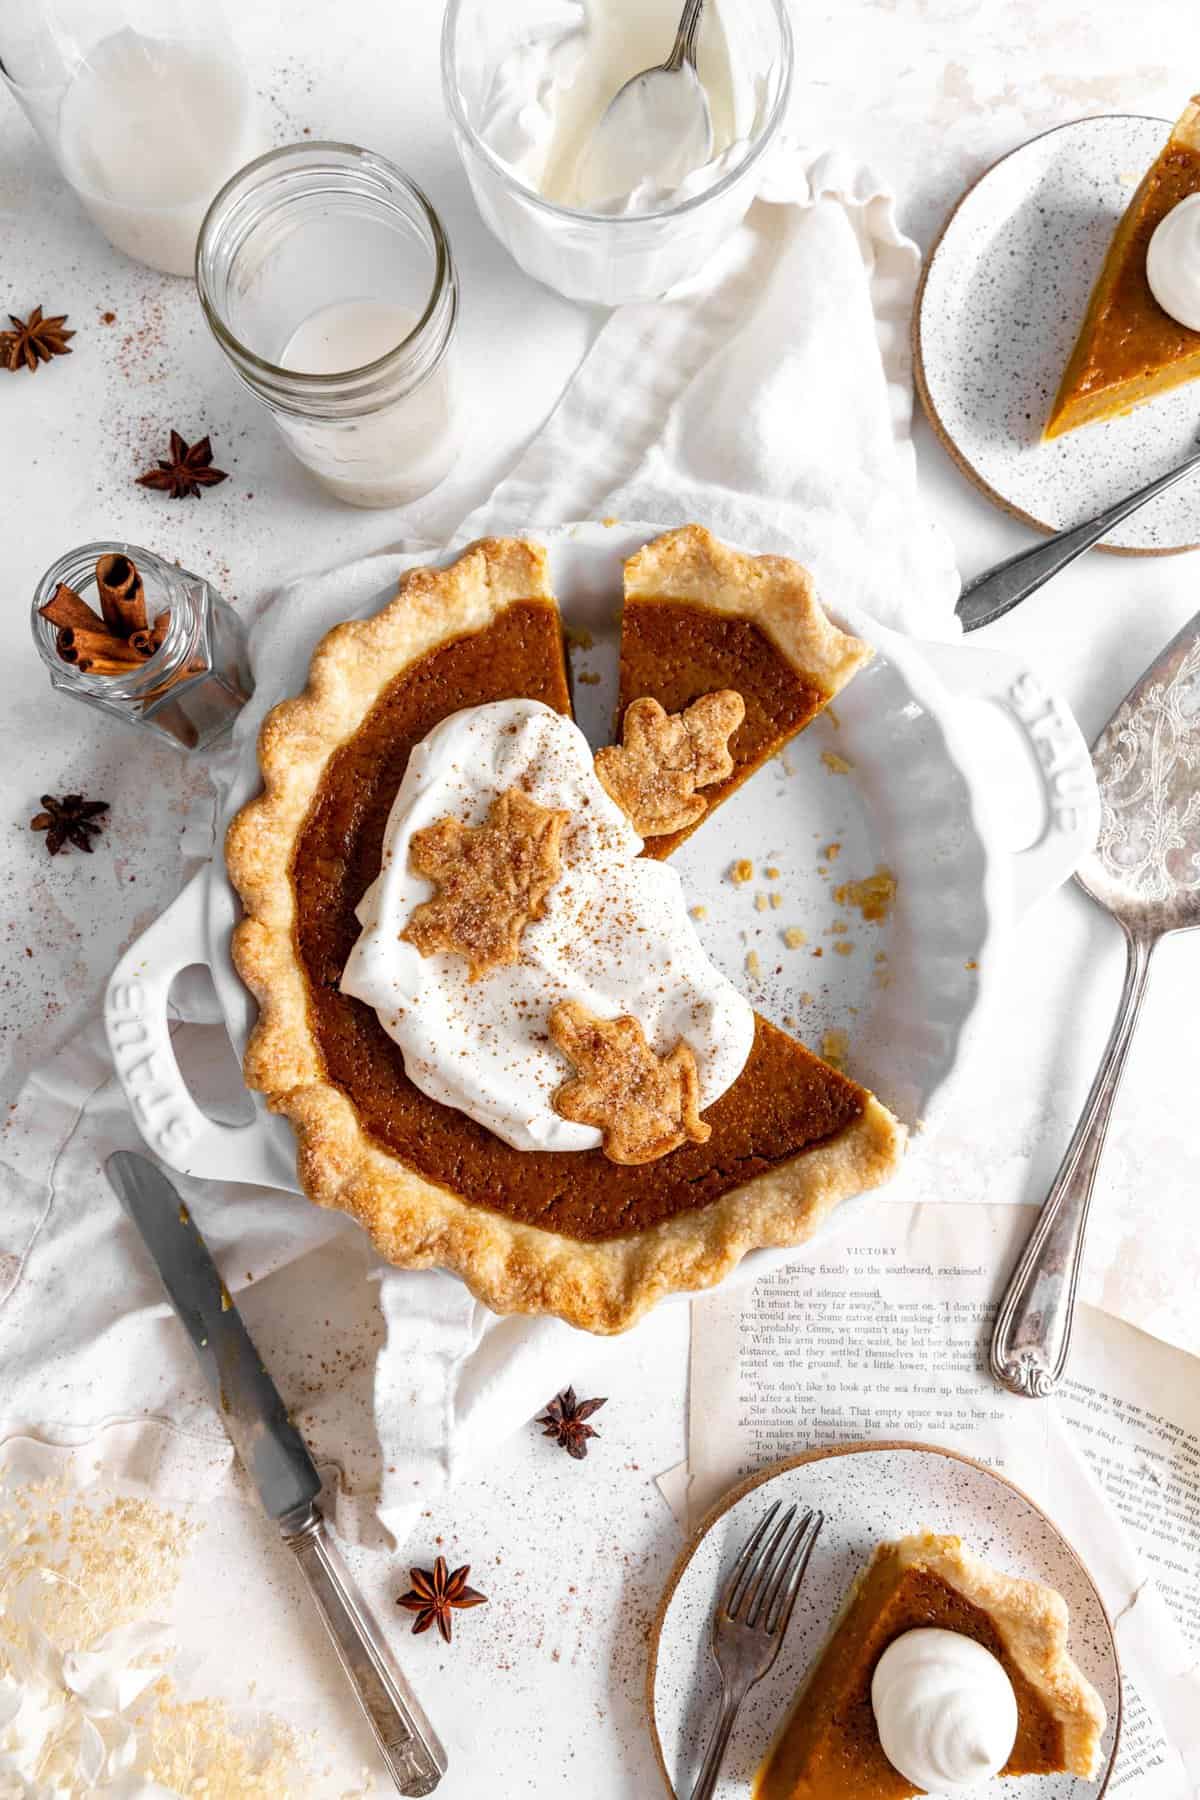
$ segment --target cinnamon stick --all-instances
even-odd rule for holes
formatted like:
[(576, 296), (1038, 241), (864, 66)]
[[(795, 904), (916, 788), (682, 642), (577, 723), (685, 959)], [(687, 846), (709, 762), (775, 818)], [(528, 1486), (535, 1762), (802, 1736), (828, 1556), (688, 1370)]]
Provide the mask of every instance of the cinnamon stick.
[(142, 579), (136, 567), (128, 557), (120, 553), (108, 553), (97, 560), (95, 575), (104, 621), (116, 636), (126, 638), (133, 632), (146, 629), (148, 623)]
[(60, 583), (51, 599), (38, 609), (40, 616), (59, 628), (79, 627), (84, 629), (102, 631), (105, 627), (105, 622), (75, 591), (65, 584)]
[(104, 629), (94, 630), (81, 627), (68, 627), (60, 630), (58, 638), (58, 651), (63, 660), (82, 666), (93, 665), (98, 658), (126, 666), (138, 665), (146, 659), (123, 638)]
[(99, 675), (103, 676), (128, 674), (132, 667), (140, 664), (144, 659), (136, 656), (132, 659), (96, 654), (85, 657), (81, 656), (74, 665), (81, 674)]
[(161, 644), (161, 638), (157, 638), (152, 628), (132, 632), (127, 641), (130, 646), (138, 652), (139, 656), (147, 659), (154, 654)]

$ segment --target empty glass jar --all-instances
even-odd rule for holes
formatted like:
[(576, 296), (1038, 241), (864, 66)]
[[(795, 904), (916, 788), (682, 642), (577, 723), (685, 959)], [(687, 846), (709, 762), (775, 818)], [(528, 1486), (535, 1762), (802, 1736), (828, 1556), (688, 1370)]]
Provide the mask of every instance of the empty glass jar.
[(394, 507), (425, 494), (447, 474), (457, 450), (457, 398), (452, 351), (459, 302), (451, 246), (425, 194), (386, 159), (352, 145), (315, 142), (282, 148), (256, 160), (231, 180), (214, 201), (201, 231), (196, 278), (207, 321), (238, 376), (266, 406), (293, 453), (336, 497), (359, 507)]

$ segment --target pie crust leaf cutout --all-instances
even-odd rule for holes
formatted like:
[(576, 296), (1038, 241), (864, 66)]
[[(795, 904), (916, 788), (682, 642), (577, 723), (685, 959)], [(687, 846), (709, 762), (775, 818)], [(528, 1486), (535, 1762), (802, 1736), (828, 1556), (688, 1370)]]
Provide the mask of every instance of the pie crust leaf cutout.
[(418, 905), (401, 935), (424, 955), (447, 952), (467, 958), (470, 982), (517, 960), (521, 936), (527, 924), (544, 916), (547, 896), (561, 875), (561, 836), (570, 815), (566, 810), (544, 808), (515, 786), (493, 800), (486, 822), (473, 828), (448, 815), (413, 834), (410, 847), (412, 868), (439, 888), (435, 897)]
[(644, 697), (633, 700), (624, 713), (621, 745), (606, 746), (595, 754), (596, 774), (612, 799), (625, 811), (642, 838), (690, 829), (707, 811), (707, 800), (695, 790), (730, 777), (735, 767), (727, 742), (746, 717), (741, 694), (727, 689), (701, 696), (680, 713), (668, 714), (656, 699)]
[(653, 1161), (688, 1142), (705, 1143), (712, 1129), (699, 1117), (699, 1075), (694, 1053), (682, 1038), (662, 1059), (653, 1052), (637, 1019), (628, 1014), (606, 1021), (576, 1002), (558, 1004), (549, 1017), (550, 1038), (579, 1073), (556, 1090), (553, 1103), (561, 1117), (602, 1130), (602, 1151), (614, 1163), (633, 1165)]

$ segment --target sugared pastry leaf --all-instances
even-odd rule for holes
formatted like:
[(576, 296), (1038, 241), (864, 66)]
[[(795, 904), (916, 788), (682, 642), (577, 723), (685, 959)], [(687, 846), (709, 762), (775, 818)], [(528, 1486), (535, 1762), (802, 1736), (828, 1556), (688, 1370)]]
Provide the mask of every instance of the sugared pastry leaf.
[(648, 837), (688, 829), (704, 814), (708, 802), (695, 790), (727, 778), (734, 769), (727, 742), (745, 718), (742, 696), (730, 689), (704, 695), (678, 714), (668, 714), (657, 700), (645, 697), (634, 700), (625, 711), (621, 745), (602, 748), (595, 757), (597, 775), (612, 799), (625, 811), (641, 837)]
[(682, 1038), (663, 1059), (649, 1048), (641, 1024), (629, 1014), (609, 1020), (599, 1018), (575, 1001), (558, 1004), (549, 1017), (550, 1037), (579, 1073), (556, 1090), (553, 1105), (561, 1117), (602, 1130), (604, 1154), (615, 1163), (633, 1165), (652, 1161), (688, 1142), (707, 1142), (711, 1129), (699, 1116), (699, 1081), (694, 1053)]
[(487, 1603), (487, 1597), (465, 1584), (471, 1568), (467, 1564), (450, 1573), (444, 1556), (437, 1556), (433, 1570), (410, 1569), (411, 1590), (397, 1599), (397, 1605), (416, 1614), (413, 1635), (423, 1634), (435, 1623), (445, 1643), (452, 1642), (452, 1615), (454, 1610), (468, 1609)]
[(567, 1387), (548, 1404), (545, 1413), (537, 1418), (536, 1423), (544, 1428), (543, 1436), (552, 1439), (575, 1460), (585, 1460), (588, 1453), (587, 1446), (589, 1438), (599, 1439), (600, 1433), (586, 1421), (607, 1403), (607, 1397), (578, 1400), (572, 1385)]
[(472, 828), (449, 816), (413, 834), (410, 845), (412, 868), (438, 886), (436, 897), (417, 906), (401, 935), (424, 955), (446, 952), (466, 957), (472, 982), (495, 968), (516, 962), (525, 925), (544, 916), (547, 895), (561, 874), (560, 839), (569, 817), (567, 810), (543, 808), (514, 786), (493, 800), (486, 823)]

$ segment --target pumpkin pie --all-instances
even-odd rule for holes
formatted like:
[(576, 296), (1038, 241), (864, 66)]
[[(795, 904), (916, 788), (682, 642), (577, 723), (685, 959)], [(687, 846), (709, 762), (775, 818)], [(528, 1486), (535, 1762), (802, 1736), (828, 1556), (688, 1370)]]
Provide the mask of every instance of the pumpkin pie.
[[(663, 534), (629, 559), (625, 566), (616, 735), (619, 739), (629, 709), (652, 699), (669, 715), (681, 714), (708, 695), (729, 689), (741, 697), (745, 713), (729, 740), (730, 768), (701, 791), (708, 812), (731, 794), (824, 708), (872, 655), (861, 639), (839, 629), (823, 611), (810, 575), (798, 562), (778, 556), (749, 556), (728, 547), (699, 525), (691, 524)], [(682, 827), (646, 838), (646, 855), (667, 857), (698, 825), (703, 812)]]
[(1138, 186), (1119, 224), (1094, 287), (1080, 332), (1043, 433), (1048, 440), (1088, 423), (1112, 418), (1200, 375), (1200, 333), (1179, 324), (1156, 302), (1146, 274), (1147, 250), (1157, 226), (1180, 201), (1200, 191), (1200, 99), (1193, 99), (1177, 122), (1164, 149)]
[(872, 1675), (885, 1649), (905, 1632), (929, 1627), (967, 1635), (997, 1658), (1012, 1684), (1018, 1712), (1016, 1739), (1002, 1774), (1009, 1776), (1069, 1772), (1088, 1780), (1098, 1773), (1106, 1712), (1101, 1699), (1068, 1654), (1068, 1611), (1058, 1592), (1033, 1580), (1009, 1576), (987, 1565), (957, 1538), (923, 1532), (879, 1546), (855, 1584), (758, 1777), (754, 1800), (898, 1800), (921, 1792), (889, 1763), (880, 1742), (871, 1701)]
[[(411, 752), (448, 715), (499, 699), (529, 698), (569, 717), (570, 705), (560, 619), (541, 547), (519, 539), (487, 539), (472, 546), (446, 569), (424, 568), (405, 575), (396, 598), (372, 619), (339, 625), (315, 651), (305, 692), (269, 713), (258, 741), (264, 791), (235, 817), (227, 838), (227, 863), (246, 910), (233, 941), (234, 961), (260, 1006), (245, 1062), (246, 1079), (296, 1130), (299, 1178), (310, 1199), (356, 1217), (386, 1259), (406, 1267), (446, 1266), (497, 1311), (550, 1312), (599, 1333), (625, 1329), (666, 1292), (713, 1285), (753, 1247), (799, 1243), (840, 1199), (885, 1181), (901, 1157), (905, 1131), (876, 1098), (760, 1016), (742, 1073), (696, 1124), (692, 1112), (649, 1160), (616, 1161), (602, 1151), (515, 1149), (464, 1112), (433, 1099), (408, 1080), (401, 1051), (371, 1009), (338, 986), (361, 927), (355, 910), (380, 871), (385, 827)], [(693, 680), (728, 690), (735, 679), (766, 719), (762, 696), (800, 691), (766, 631), (752, 624), (754, 597), (734, 613), (728, 572), (717, 633), (689, 659)], [(559, 1017), (579, 1077), (587, 1066), (586, 1020)], [(540, 855), (555, 853), (550, 815), (531, 821)], [(736, 623), (729, 668), (719, 667), (720, 625)], [(680, 1089), (681, 1059), (666, 1059), (660, 1086)], [(436, 929), (457, 929), (453, 891)], [(710, 565), (723, 553), (708, 537), (669, 539), (706, 545)], [(564, 1055), (564, 1095), (582, 1092)], [(849, 667), (864, 654), (847, 641), (839, 666)], [(445, 855), (444, 831), (424, 849), (434, 858)], [(754, 586), (774, 587), (782, 579), (772, 567)], [(544, 883), (530, 887), (532, 908), (544, 902)]]

